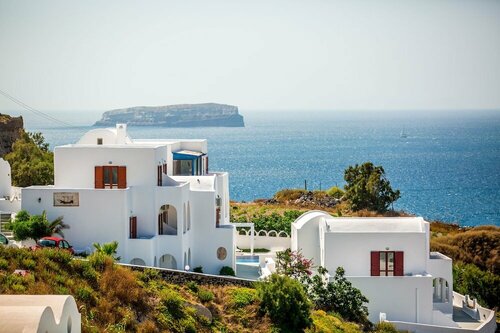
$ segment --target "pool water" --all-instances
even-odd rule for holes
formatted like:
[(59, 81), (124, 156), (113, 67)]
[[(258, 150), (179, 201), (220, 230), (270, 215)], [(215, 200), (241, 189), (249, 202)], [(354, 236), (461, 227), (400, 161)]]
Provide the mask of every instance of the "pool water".
[(237, 256), (236, 259), (236, 264), (242, 264), (255, 266), (253, 265), (259, 265), (259, 256)]

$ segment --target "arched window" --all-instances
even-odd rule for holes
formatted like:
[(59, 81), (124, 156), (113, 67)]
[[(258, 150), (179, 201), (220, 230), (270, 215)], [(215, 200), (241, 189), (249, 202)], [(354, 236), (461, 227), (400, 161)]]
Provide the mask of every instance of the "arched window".
[(132, 265), (146, 266), (146, 264), (144, 260), (140, 258), (135, 258), (131, 260), (130, 263)]
[(433, 281), (433, 302), (436, 303), (446, 303), (450, 302), (450, 290), (448, 282), (443, 278), (435, 278)]
[(175, 257), (169, 254), (166, 254), (161, 257), (160, 256), (159, 265), (160, 268), (177, 269), (177, 263)]

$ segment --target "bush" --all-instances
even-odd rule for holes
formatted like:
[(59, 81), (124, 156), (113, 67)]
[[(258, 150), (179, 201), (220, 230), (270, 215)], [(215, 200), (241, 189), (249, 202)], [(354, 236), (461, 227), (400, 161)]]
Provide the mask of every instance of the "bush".
[(198, 297), (199, 298), (201, 302), (206, 303), (211, 301), (214, 299), (214, 295), (211, 291), (204, 289), (199, 289), (197, 293)]
[(307, 191), (303, 189), (284, 189), (275, 193), (274, 198), (276, 200), (279, 202), (294, 201), (298, 199), (303, 195), (307, 193)]
[(198, 266), (194, 268), (193, 271), (194, 272), (199, 273), (203, 273), (203, 269), (202, 266)]
[(231, 302), (230, 300), (230, 306), (234, 308), (241, 308), (251, 304), (255, 301), (257, 297), (256, 292), (254, 289), (246, 288), (240, 287), (242, 288), (236, 288), (231, 290), (230, 293)]
[(344, 277), (345, 272), (342, 267), (338, 267), (332, 282), (324, 282), (324, 276), (328, 271), (321, 266), (317, 269), (319, 274), (314, 276), (307, 284), (308, 292), (310, 298), (315, 305), (315, 308), (329, 312), (333, 312), (337, 313), (346, 320), (356, 322), (361, 324), (368, 328), (371, 326), (368, 320), (368, 309), (365, 305), (369, 300), (362, 294), (360, 290), (352, 286), (351, 282)]
[(343, 198), (341, 197), (346, 193), (342, 189), (336, 186), (334, 186), (332, 187), (326, 191), (327, 195), (328, 195), (337, 199)]
[(463, 295), (467, 294), (477, 299), (481, 305), (491, 308), (500, 307), (500, 276), (487, 271), (483, 271), (473, 264), (466, 264), (458, 263), (453, 265), (453, 280), (454, 290)]
[(375, 332), (378, 333), (399, 333), (399, 332), (394, 325), (388, 322), (381, 322), (375, 325)]
[(227, 266), (223, 266), (220, 271), (219, 274), (220, 275), (231, 276), (235, 276), (235, 272), (234, 271), (231, 267)]
[(192, 292), (197, 293), (199, 289), (199, 287), (197, 283), (193, 281), (190, 281), (186, 283), (186, 285)]
[(301, 284), (297, 281), (285, 276), (274, 274), (265, 282), (262, 282), (257, 285), (257, 294), (261, 302), (260, 307), (260, 311), (269, 315), (272, 321), (284, 331), (299, 332), (311, 326), (312, 322), (310, 315), (311, 305)]

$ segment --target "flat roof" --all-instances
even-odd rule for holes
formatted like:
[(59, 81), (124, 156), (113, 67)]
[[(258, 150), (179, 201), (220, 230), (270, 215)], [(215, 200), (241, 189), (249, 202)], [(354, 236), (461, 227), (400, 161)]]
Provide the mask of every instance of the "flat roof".
[(325, 219), (326, 227), (327, 225), (326, 232), (335, 233), (411, 233), (421, 233), (425, 232), (425, 221), (420, 217), (399, 217), (377, 218), (358, 218), (354, 217), (352, 218), (329, 218)]

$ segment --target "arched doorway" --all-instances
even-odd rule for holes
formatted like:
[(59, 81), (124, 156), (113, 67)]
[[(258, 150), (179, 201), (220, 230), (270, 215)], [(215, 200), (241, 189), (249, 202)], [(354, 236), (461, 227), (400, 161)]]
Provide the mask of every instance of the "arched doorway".
[(159, 260), (159, 266), (160, 268), (177, 269), (177, 264), (176, 260), (173, 255), (168, 254), (164, 254)]
[(435, 278), (433, 281), (433, 302), (436, 303), (448, 303), (450, 300), (450, 290), (448, 282), (443, 278)]
[(140, 258), (135, 258), (131, 260), (130, 263), (132, 265), (146, 266), (146, 264), (144, 260)]
[(178, 226), (177, 221), (177, 210), (173, 205), (167, 204), (162, 206), (161, 206), (159, 211), (158, 218), (158, 234), (163, 235), (177, 235), (177, 230)]

